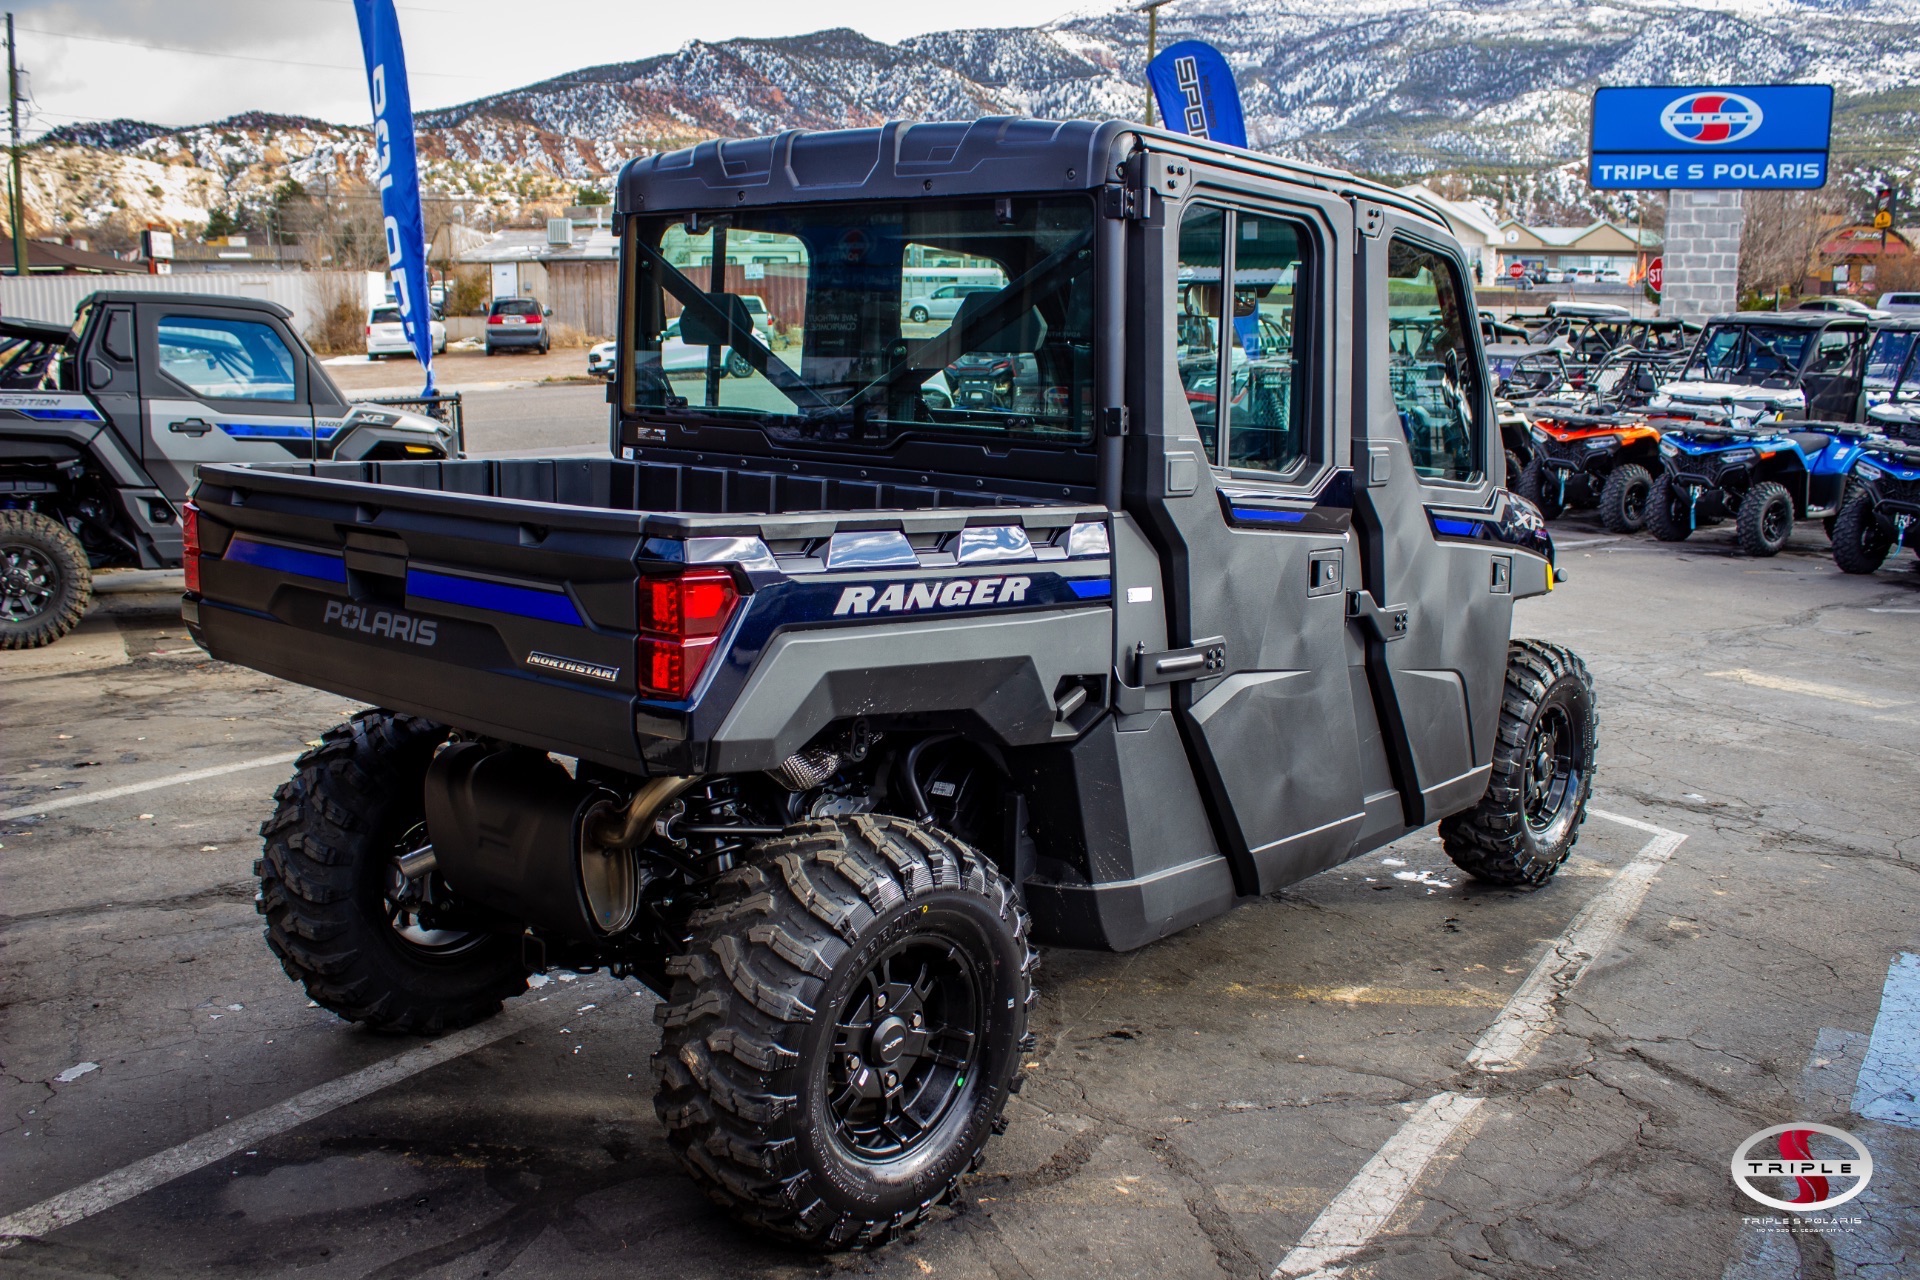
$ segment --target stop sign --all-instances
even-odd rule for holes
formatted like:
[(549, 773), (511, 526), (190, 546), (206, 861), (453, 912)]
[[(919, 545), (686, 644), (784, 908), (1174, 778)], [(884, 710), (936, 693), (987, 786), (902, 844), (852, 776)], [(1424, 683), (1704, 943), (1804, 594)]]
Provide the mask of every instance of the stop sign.
[(1517, 280), (1523, 277), (1526, 273), (1525, 263), (1517, 260), (1509, 264), (1508, 273), (1510, 277)]
[(1662, 292), (1663, 274), (1663, 258), (1656, 257), (1649, 263), (1646, 274), (1646, 284), (1656, 293)]

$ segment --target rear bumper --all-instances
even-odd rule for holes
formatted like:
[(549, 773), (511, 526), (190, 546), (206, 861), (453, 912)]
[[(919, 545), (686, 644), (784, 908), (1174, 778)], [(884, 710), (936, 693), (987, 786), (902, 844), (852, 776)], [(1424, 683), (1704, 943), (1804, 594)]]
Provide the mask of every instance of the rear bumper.
[(484, 343), (489, 347), (499, 348), (516, 347), (537, 347), (545, 340), (544, 328), (537, 326), (496, 326), (488, 325)]

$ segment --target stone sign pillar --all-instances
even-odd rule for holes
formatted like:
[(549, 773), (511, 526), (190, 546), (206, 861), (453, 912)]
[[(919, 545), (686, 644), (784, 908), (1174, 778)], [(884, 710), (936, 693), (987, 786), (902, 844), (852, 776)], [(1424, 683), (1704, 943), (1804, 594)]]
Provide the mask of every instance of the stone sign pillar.
[(1738, 310), (1737, 278), (1744, 218), (1743, 194), (1738, 190), (1676, 190), (1669, 193), (1662, 257), (1664, 270), (1661, 315), (1695, 321)]

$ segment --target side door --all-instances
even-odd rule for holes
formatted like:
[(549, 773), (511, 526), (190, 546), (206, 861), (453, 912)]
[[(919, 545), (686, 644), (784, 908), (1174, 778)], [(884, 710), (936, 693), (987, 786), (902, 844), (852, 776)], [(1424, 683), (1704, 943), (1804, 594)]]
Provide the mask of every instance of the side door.
[(1865, 329), (1856, 325), (1838, 324), (1822, 330), (1808, 354), (1802, 381), (1807, 401), (1807, 417), (1818, 421), (1849, 422), (1861, 420), (1860, 397), (1866, 335)]
[[(1350, 611), (1367, 649), (1366, 666), (1409, 828), (1467, 807), (1485, 791), (1503, 690), (1512, 601), (1512, 553), (1498, 537), (1508, 516), (1504, 468), (1472, 294), (1460, 252), (1439, 229), (1415, 215), (1360, 201), (1355, 210), (1362, 233), (1356, 289), (1354, 457), (1361, 573), (1351, 585)], [(1389, 346), (1391, 320), (1410, 313), (1434, 317), (1428, 342), (1417, 351)]]
[(308, 398), (308, 374), (295, 342), (277, 316), (181, 302), (157, 301), (137, 306), (143, 420), (143, 453), (151, 473), (171, 498), (184, 498), (198, 465), (221, 462), (270, 461), (312, 456), (315, 424)]
[(1165, 565), (1170, 650), (1135, 654), (1132, 681), (1165, 684), (1241, 893), (1273, 890), (1347, 858), (1364, 820), (1366, 783), (1350, 668), (1360, 651), (1349, 639), (1343, 592), (1353, 555), (1342, 358), (1330, 321), (1347, 266), (1346, 205), (1304, 190), (1196, 167), (1194, 194), (1181, 205), (1165, 204), (1158, 254), (1147, 254), (1146, 341), (1140, 365), (1159, 372), (1140, 381), (1155, 439), (1142, 441), (1149, 529)]

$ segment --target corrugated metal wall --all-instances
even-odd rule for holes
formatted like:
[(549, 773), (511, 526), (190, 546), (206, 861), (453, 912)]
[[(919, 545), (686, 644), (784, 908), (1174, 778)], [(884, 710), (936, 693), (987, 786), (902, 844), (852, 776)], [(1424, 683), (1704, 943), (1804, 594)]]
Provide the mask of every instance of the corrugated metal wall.
[(131, 290), (234, 295), (264, 299), (284, 305), (294, 313), (293, 327), (304, 335), (318, 317), (328, 277), (335, 278), (334, 288), (348, 291), (356, 297), (364, 293), (364, 272), (224, 272), (169, 275), (35, 275), (24, 277), (0, 276), (0, 315), (70, 323), (80, 300), (99, 290)]

